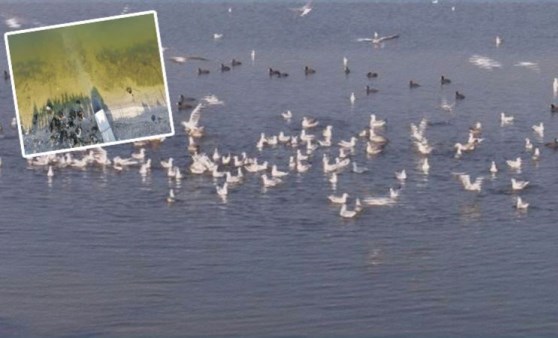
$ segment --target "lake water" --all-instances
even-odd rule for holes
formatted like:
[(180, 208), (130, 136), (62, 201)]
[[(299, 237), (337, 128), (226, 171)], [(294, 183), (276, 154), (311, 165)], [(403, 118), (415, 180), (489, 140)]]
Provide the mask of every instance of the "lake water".
[[(392, 172), (406, 168), (409, 177), (393, 207), (369, 207), (356, 220), (344, 221), (326, 197), (333, 192), (321, 168), (321, 153), (337, 154), (337, 147), (314, 152), (311, 171), (303, 175), (291, 173), (279, 187), (262, 191), (260, 178), (249, 173), (244, 184), (232, 190), (226, 204), (216, 197), (213, 178), (188, 174), (181, 182), (169, 181), (157, 162), (172, 155), (184, 173), (192, 158), (185, 152), (188, 141), (180, 124), (190, 113), (173, 111), (177, 134), (146, 154), (155, 161), (151, 175), (143, 183), (136, 167), (118, 174), (111, 169), (57, 170), (50, 185), (44, 168), (29, 168), (21, 157), (17, 132), (8, 126), (15, 112), (9, 83), (0, 83), (0, 120), (5, 127), (0, 147), (3, 165), (0, 171), (0, 335), (96, 336), (269, 335), (488, 335), (515, 336), (554, 335), (558, 331), (556, 194), (558, 155), (541, 145), (557, 136), (558, 124), (547, 108), (554, 100), (551, 81), (558, 76), (556, 15), (558, 2), (444, 2), (435, 5), (430, 2), (366, 3), (314, 2), (314, 11), (300, 19), (287, 8), (301, 6), (304, 2), (189, 2), (5, 3), (0, 10), (4, 20), (15, 17), (27, 28), (153, 9), (157, 10), (165, 56), (197, 55), (212, 61), (177, 64), (165, 59), (170, 95), (175, 102), (180, 94), (199, 98), (213, 93), (226, 103), (201, 112), (206, 135), (201, 142), (201, 151), (242, 152), (277, 164), (284, 171), (294, 150), (285, 147), (255, 149), (260, 134), (299, 133), (302, 116), (316, 116), (321, 126), (332, 125), (334, 142), (348, 138), (366, 127), (371, 112), (389, 120), (384, 135), (391, 140), (382, 155), (367, 159), (361, 139), (353, 159), (370, 169), (366, 174), (341, 173), (335, 193), (349, 192), (354, 197), (385, 195), (390, 187), (399, 187)], [(409, 137), (409, 126), (425, 117), (431, 122), (425, 133), (434, 148), (427, 177), (416, 167), (420, 160)], [(466, 141), (469, 126), (482, 121), (484, 142), (473, 152), (455, 160), (453, 144)], [(512, 177), (529, 180), (531, 185), (519, 194), (531, 205), (527, 212), (516, 212), (510, 181)], [(481, 193), (466, 192), (453, 175), (457, 171), (485, 177)], [(381, 35), (400, 34), (400, 38), (376, 47), (356, 39), (371, 36), (375, 30)], [(526, 136), (541, 148), (541, 160), (535, 163), (523, 147)], [(444, 99), (452, 103), (456, 89), (467, 96), (450, 113), (438, 108)], [(521, 156), (525, 162), (520, 175), (506, 168), (505, 160)], [(131, 145), (106, 148), (111, 156), (129, 156), (134, 151)], [(226, 73), (219, 72), (219, 63), (229, 63), (234, 57), (244, 64)], [(514, 124), (501, 128), (499, 114), (503, 111), (516, 117)], [(545, 138), (536, 138), (530, 127), (542, 121), (545, 125)], [(268, 66), (291, 74), (286, 78), (268, 78)], [(179, 201), (169, 206), (165, 201), (169, 188), (174, 188)], [(487, 170), (494, 159), (501, 171), (492, 179)], [(279, 114), (288, 108), (295, 116), (288, 125)], [(342, 70), (342, 57), (348, 57), (351, 74), (346, 77)], [(453, 79), (451, 85), (439, 86), (441, 74)], [(197, 77), (198, 66), (212, 70), (208, 76)], [(304, 77), (305, 64), (317, 70), (313, 76)], [(366, 97), (366, 83), (380, 92)], [(411, 78), (422, 85), (416, 90), (407, 88)], [(366, 72), (377, 71), (380, 77), (369, 82)], [(505, 41), (499, 48), (494, 45), (497, 34)], [(349, 93), (356, 92), (355, 105), (350, 106)], [(255, 62), (249, 61), (252, 48), (257, 52)], [(482, 64), (499, 65), (491, 70), (478, 66)], [(215, 42), (213, 33), (223, 33), (223, 38)], [(0, 66), (7, 70), (5, 51)]]

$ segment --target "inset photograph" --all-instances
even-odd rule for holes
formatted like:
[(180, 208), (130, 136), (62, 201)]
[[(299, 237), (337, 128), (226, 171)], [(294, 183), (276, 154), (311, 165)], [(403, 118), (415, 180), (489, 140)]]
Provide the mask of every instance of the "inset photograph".
[(23, 157), (28, 157), (71, 150), (75, 150), (174, 135), (174, 130), (162, 55), (156, 11), (145, 12), (7, 33), (5, 37), (14, 95), (22, 152)]

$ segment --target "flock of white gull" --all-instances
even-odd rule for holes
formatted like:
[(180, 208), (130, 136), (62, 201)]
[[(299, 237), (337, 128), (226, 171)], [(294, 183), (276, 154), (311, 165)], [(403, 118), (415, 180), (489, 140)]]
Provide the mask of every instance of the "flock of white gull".
[[(345, 171), (360, 174), (367, 172), (367, 168), (356, 163), (353, 159), (358, 142), (364, 142), (367, 156), (380, 155), (389, 141), (383, 132), (387, 122), (374, 114), (370, 115), (369, 124), (361, 131), (347, 140), (334, 140), (332, 125), (321, 126), (319, 120), (306, 116), (302, 116), (300, 132), (288, 135), (282, 131), (275, 135), (261, 134), (254, 147), (261, 152), (266, 148), (272, 149), (281, 146), (293, 150), (288, 162), (281, 166), (276, 163), (261, 162), (257, 157), (249, 157), (245, 151), (239, 154), (221, 154), (217, 148), (207, 153), (200, 151), (200, 140), (205, 136), (205, 127), (200, 124), (201, 112), (210, 107), (225, 104), (214, 95), (209, 95), (200, 100), (191, 113), (189, 119), (181, 122), (189, 141), (188, 150), (191, 155), (192, 162), (187, 169), (190, 174), (212, 176), (215, 180), (215, 194), (225, 202), (230, 190), (238, 188), (245, 180), (245, 175), (259, 175), (264, 191), (282, 184), (285, 177), (289, 175), (303, 175), (314, 167), (319, 167), (327, 177), (335, 192), (338, 179), (338, 175)], [(32, 167), (44, 168), (49, 181), (56, 175), (56, 171), (63, 168), (85, 169), (92, 166), (101, 166), (118, 172), (135, 168), (144, 179), (151, 174), (151, 166), (158, 166), (164, 170), (169, 179), (181, 180), (185, 175), (175, 163), (173, 158), (164, 159), (157, 163), (153, 163), (146, 150), (148, 143), (161, 143), (164, 138), (133, 143), (140, 148), (128, 157), (115, 156), (111, 159), (105, 149), (101, 148), (90, 149), (79, 158), (71, 153), (46, 155), (28, 159), (28, 165)], [(350, 194), (346, 192), (326, 196), (329, 203), (339, 205), (339, 215), (344, 218), (355, 218), (368, 206), (390, 206), (396, 204), (407, 177), (405, 167), (400, 170), (393, 173), (395, 181), (400, 188), (390, 188), (385, 196), (369, 196), (355, 197), (353, 205), (349, 208), (348, 203)], [(427, 120), (423, 118), (418, 124), (411, 123), (409, 137), (421, 159), (419, 169), (424, 175), (428, 175), (430, 170), (429, 156), (434, 149), (426, 136)], [(460, 158), (465, 153), (475, 151), (482, 143), (482, 124), (478, 122), (469, 128), (467, 142), (454, 144), (455, 158)], [(519, 210), (526, 211), (530, 205), (519, 196), (519, 192), (528, 187), (530, 182), (512, 178), (510, 183), (512, 190), (516, 193), (514, 206)], [(479, 177), (474, 180), (466, 173), (456, 173), (457, 178), (464, 190), (478, 193), (482, 190), (483, 177)], [(332, 159), (326, 152), (322, 154), (321, 165), (312, 164), (313, 153), (319, 148), (331, 148), (339, 154)], [(530, 152), (533, 160), (540, 159), (540, 149), (533, 144), (529, 138), (525, 138), (525, 150)], [(520, 172), (523, 162), (521, 157), (506, 160), (505, 164), (511, 171)], [(501, 112), (500, 121), (502, 127), (513, 123), (514, 117)], [(544, 136), (544, 124), (540, 123), (532, 126), (533, 133), (540, 137)], [(486, 171), (495, 176), (500, 170), (494, 160)], [(284, 120), (290, 122), (294, 117), (292, 111), (285, 111), (280, 114)], [(177, 200), (171, 188), (165, 200), (171, 204)], [(554, 149), (558, 148), (558, 139), (544, 145)], [(442, 85), (450, 83), (449, 79), (441, 77)]]

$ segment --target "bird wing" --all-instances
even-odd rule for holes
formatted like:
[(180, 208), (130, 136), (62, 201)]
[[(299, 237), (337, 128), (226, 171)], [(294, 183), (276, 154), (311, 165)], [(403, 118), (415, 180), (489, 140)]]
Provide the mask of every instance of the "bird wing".
[(202, 103), (199, 103), (194, 109), (191, 113), (190, 116), (188, 123), (190, 126), (195, 127), (197, 126), (201, 115), (201, 111), (204, 106)]
[(187, 56), (186, 59), (189, 60), (206, 61), (210, 61), (210, 60), (204, 57), (196, 56)]
[(470, 176), (468, 175), (460, 175), (459, 178), (464, 187), (470, 186), (471, 184), (470, 180)]
[(360, 42), (370, 42), (374, 40), (371, 38), (358, 38), (357, 41)]
[(374, 40), (375, 43), (379, 43), (390, 40), (394, 39), (399, 38), (399, 34), (394, 34), (396, 35), (393, 35), (382, 37), (375, 39)]

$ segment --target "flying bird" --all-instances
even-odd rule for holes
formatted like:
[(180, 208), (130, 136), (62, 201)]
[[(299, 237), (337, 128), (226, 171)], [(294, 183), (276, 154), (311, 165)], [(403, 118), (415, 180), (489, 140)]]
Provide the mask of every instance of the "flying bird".
[(175, 56), (168, 58), (172, 61), (176, 63), (184, 63), (191, 60), (204, 61), (209, 61), (209, 60), (203, 57), (195, 56)]
[(298, 8), (291, 8), (291, 10), (295, 12), (301, 17), (308, 15), (312, 10), (312, 0), (311, 0), (303, 6)]
[(399, 38), (399, 34), (395, 34), (386, 36), (381, 36), (376, 32), (374, 32), (374, 36), (371, 38), (361, 38), (357, 39), (357, 41), (362, 42), (371, 42), (374, 44), (380, 44), (386, 41), (387, 41)]

